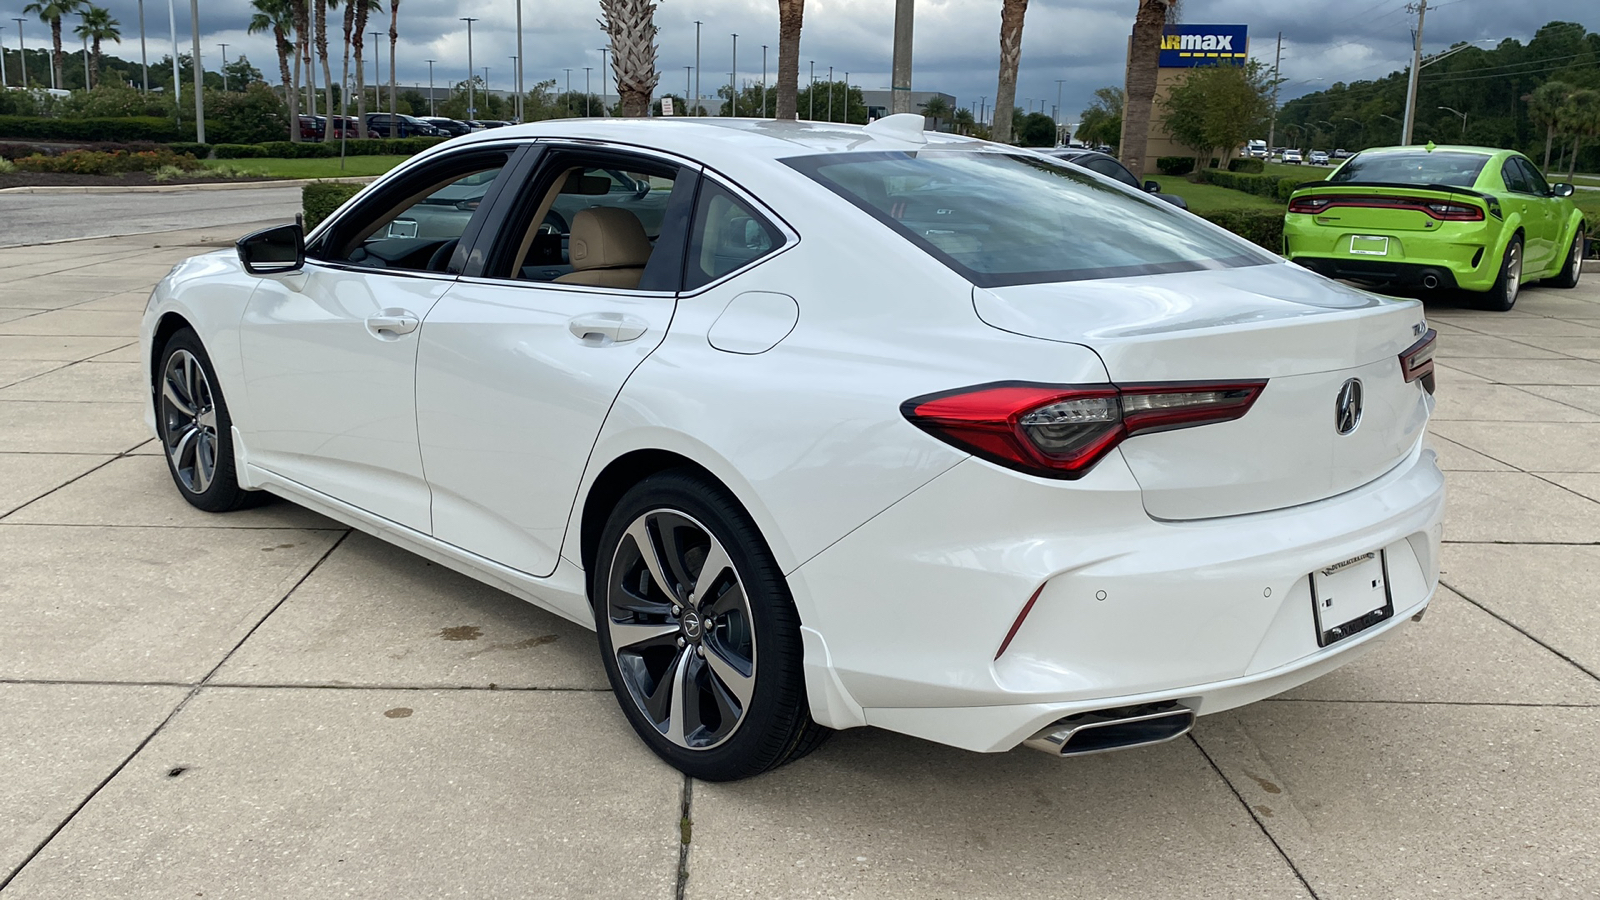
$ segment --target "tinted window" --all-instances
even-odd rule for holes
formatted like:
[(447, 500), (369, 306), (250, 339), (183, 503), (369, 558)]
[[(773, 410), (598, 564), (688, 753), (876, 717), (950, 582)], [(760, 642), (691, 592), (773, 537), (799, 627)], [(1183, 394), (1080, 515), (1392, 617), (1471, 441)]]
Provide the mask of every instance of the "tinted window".
[(693, 290), (767, 255), (784, 243), (781, 233), (747, 205), (728, 191), (708, 180), (703, 185), (697, 199), (684, 278), (684, 290)]
[(1032, 155), (937, 150), (933, 151), (854, 153), (793, 158), (785, 162), (845, 198), (980, 287), (1140, 275), (1265, 264), (1276, 259), (1240, 239), (1202, 227), (1173, 206), (1112, 186), (1072, 167)]
[(1514, 192), (1531, 193), (1531, 186), (1527, 181), (1524, 173), (1514, 159), (1508, 159), (1502, 166), (1501, 171), (1502, 179), (1507, 189)]
[(1415, 151), (1357, 154), (1327, 179), (1331, 182), (1369, 182), (1418, 185), (1437, 184), (1459, 187), (1472, 187), (1490, 157), (1483, 154), (1442, 150), (1430, 152), (1420, 149)]
[(1528, 184), (1530, 192), (1543, 196), (1549, 192), (1549, 185), (1533, 164), (1525, 159), (1513, 157), (1512, 161), (1523, 171), (1524, 178)]
[(340, 223), (337, 237), (330, 244), (324, 259), (360, 267), (445, 272), (452, 254), (504, 164), (504, 155), (477, 156), (478, 166), (411, 178), (364, 205)]
[(1095, 172), (1112, 178), (1131, 187), (1138, 188), (1141, 187), (1128, 170), (1119, 163), (1111, 159), (1103, 157), (1094, 157), (1080, 163), (1083, 167)]

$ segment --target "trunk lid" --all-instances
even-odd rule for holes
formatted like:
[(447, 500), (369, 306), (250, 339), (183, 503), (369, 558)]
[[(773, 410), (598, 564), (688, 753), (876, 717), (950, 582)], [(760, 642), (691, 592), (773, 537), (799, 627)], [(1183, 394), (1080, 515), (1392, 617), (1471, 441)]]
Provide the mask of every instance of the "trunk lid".
[[(1393, 468), (1410, 452), (1424, 431), (1431, 403), (1419, 383), (1405, 383), (1397, 357), (1425, 332), (1420, 303), (1382, 298), (1332, 282), (1289, 263), (1144, 277), (974, 289), (975, 312), (989, 326), (1026, 336), (1087, 346), (1100, 355), (1113, 382), (1122, 384), (1221, 380), (1269, 379), (1250, 413), (1235, 421), (1136, 436), (1119, 447), (1141, 487), (1146, 510), (1158, 519), (1188, 520), (1256, 512), (1307, 503), (1359, 487)], [(1341, 391), (1350, 379), (1360, 379), (1364, 411), (1353, 433), (1338, 434), (1336, 412)]]

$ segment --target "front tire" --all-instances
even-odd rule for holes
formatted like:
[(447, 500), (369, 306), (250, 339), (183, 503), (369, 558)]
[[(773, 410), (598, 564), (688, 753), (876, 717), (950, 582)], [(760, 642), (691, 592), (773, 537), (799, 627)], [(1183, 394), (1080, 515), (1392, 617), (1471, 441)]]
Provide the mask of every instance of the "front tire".
[(786, 581), (752, 520), (723, 487), (688, 470), (654, 474), (625, 493), (613, 511), (601, 536), (591, 586), (603, 663), (620, 706), (640, 738), (666, 762), (690, 776), (709, 781), (729, 781), (753, 776), (798, 758), (818, 747), (830, 732), (811, 720), (804, 687), (799, 621)]
[(1575, 288), (1579, 282), (1582, 268), (1582, 257), (1584, 246), (1584, 234), (1580, 227), (1576, 233), (1563, 267), (1555, 277), (1549, 279), (1545, 282), (1552, 286), (1565, 289)]
[(214, 370), (201, 341), (193, 330), (185, 328), (172, 335), (160, 352), (159, 363), (156, 369), (155, 396), (158, 429), (169, 471), (181, 495), (194, 507), (210, 512), (228, 512), (251, 504), (258, 494), (241, 489), (237, 481), (229, 413)]
[(1520, 292), (1522, 277), (1523, 253), (1523, 241), (1520, 234), (1512, 237), (1506, 249), (1498, 277), (1490, 291), (1480, 299), (1479, 304), (1485, 310), (1504, 312), (1512, 309)]

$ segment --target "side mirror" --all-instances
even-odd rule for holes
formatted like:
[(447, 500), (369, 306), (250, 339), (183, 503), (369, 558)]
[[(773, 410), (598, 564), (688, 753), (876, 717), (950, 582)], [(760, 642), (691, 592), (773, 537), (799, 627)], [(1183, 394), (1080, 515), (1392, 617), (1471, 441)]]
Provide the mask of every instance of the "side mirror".
[(260, 276), (295, 272), (303, 267), (305, 258), (304, 233), (299, 222), (256, 231), (239, 239), (236, 243), (238, 255), (247, 273)]
[(1575, 191), (1573, 184), (1563, 183), (1554, 183), (1549, 190), (1552, 197), (1561, 198), (1571, 197)]
[(1146, 192), (1154, 194), (1161, 192), (1161, 186), (1158, 181), (1148, 180), (1144, 182), (1143, 188)]

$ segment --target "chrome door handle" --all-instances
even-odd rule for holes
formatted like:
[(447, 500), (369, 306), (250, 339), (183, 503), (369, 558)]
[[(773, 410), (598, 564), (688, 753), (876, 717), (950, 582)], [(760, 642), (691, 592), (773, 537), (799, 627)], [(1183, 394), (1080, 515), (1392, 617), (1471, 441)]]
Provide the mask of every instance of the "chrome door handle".
[(420, 321), (415, 315), (383, 315), (368, 317), (365, 321), (368, 328), (375, 333), (389, 333), (397, 336), (412, 333), (419, 327)]
[(644, 335), (649, 329), (649, 323), (641, 319), (615, 312), (603, 312), (577, 316), (569, 321), (569, 331), (576, 337), (586, 342), (599, 345), (630, 342)]

